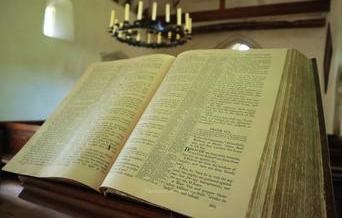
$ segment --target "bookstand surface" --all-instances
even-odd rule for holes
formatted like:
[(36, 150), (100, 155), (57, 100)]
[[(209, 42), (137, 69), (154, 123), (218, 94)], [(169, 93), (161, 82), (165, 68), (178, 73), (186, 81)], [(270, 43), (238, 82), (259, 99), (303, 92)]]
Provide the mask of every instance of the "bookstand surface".
[(116, 195), (103, 197), (103, 195), (87, 188), (69, 184), (23, 176), (19, 176), (24, 188), (20, 195), (21, 198), (43, 205), (74, 216), (110, 217), (185, 217), (170, 211), (121, 197)]

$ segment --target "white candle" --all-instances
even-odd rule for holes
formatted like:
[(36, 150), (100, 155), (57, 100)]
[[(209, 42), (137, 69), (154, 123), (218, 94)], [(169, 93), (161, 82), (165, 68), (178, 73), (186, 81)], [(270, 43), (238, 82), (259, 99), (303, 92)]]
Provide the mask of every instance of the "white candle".
[(115, 26), (114, 24), (112, 32), (114, 34), (116, 32), (117, 28), (116, 24)]
[(123, 22), (120, 22), (119, 24), (119, 28), (118, 29), (122, 31), (120, 31), (119, 32), (119, 36), (121, 39), (120, 34), (122, 32), (123, 24)]
[(152, 20), (155, 21), (156, 20), (157, 10), (157, 3), (155, 2), (153, 2), (152, 9)]
[(168, 33), (168, 38), (171, 39), (172, 37), (172, 32), (170, 30)]
[(136, 37), (136, 41), (140, 42), (140, 33), (137, 33)]
[(149, 33), (147, 33), (147, 44), (150, 44), (151, 42), (151, 34)]
[(166, 23), (169, 23), (170, 21), (170, 4), (166, 4), (165, 9), (165, 19)]
[(188, 30), (189, 30), (189, 13), (186, 13), (185, 16), (185, 29)]
[(124, 17), (124, 21), (129, 21), (130, 7), (131, 6), (127, 3), (126, 5), (125, 3), (125, 10)]
[(181, 8), (177, 8), (177, 25), (180, 26), (182, 25), (182, 9)]
[(113, 27), (115, 18), (115, 12), (113, 9), (111, 12), (110, 24), (109, 27)]
[(180, 38), (180, 34), (176, 34), (176, 39), (179, 40)]
[(192, 18), (189, 18), (189, 30), (188, 28), (190, 35), (192, 32)]
[(160, 44), (161, 44), (161, 32), (159, 32), (157, 36), (157, 43)]
[(138, 5), (137, 20), (141, 20), (142, 18), (143, 6), (143, 2), (141, 1), (139, 1)]

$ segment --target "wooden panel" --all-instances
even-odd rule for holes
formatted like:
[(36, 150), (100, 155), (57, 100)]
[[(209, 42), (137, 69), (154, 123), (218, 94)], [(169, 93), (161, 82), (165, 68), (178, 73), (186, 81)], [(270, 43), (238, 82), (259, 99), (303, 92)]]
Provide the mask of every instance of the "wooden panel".
[(330, 153), (331, 162), (332, 170), (332, 174), (334, 186), (334, 190), (335, 198), (340, 201), (342, 200), (342, 138), (339, 137), (334, 135), (329, 135), (328, 138)]
[(35, 125), (31, 125), (19, 123), (7, 123), (9, 124), (5, 124), (7, 141), (10, 149), (8, 152), (13, 153), (15, 153), (19, 151), (23, 146), (32, 136), (38, 129), (40, 126)]
[(38, 196), (36, 203), (47, 207), (51, 207), (65, 214), (73, 216), (82, 217), (87, 215), (93, 217), (123, 217), (127, 218), (140, 217), (151, 218), (156, 217), (174, 218), (183, 216), (169, 210), (165, 210), (154, 206), (116, 195), (105, 197), (101, 194), (89, 189), (69, 184), (63, 184), (63, 183), (23, 176), (19, 176), (23, 183), (24, 189), (20, 196), (22, 198), (32, 202), (32, 195)]
[(220, 10), (226, 9), (225, 8), (225, 0), (220, 0), (220, 5), (219, 6)]
[[(315, 1), (308, 1), (287, 3), (271, 4), (265, 5), (253, 6), (234, 8), (214, 10), (194, 12), (190, 13), (194, 23), (195, 22), (212, 21), (218, 20), (232, 19), (252, 17), (269, 16), (291, 14), (307, 13), (316, 12), (326, 12), (330, 10), (330, 0), (317, 0)], [(172, 15), (171, 19), (176, 20), (176, 16)]]
[(223, 31), (244, 30), (248, 30), (269, 29), (292, 28), (307, 28), (320, 27), (324, 27), (326, 22), (325, 18), (321, 18), (317, 19), (298, 20), (292, 21), (262, 21), (236, 22), (216, 24), (197, 26), (193, 28), (193, 34), (206, 33)]
[(0, 167), (1, 165), (1, 161), (3, 154), (4, 147), (5, 143), (5, 133), (3, 128), (0, 128)]
[[(42, 122), (25, 123), (15, 122), (9, 122), (5, 123), (1, 123), (0, 125), (0, 129), (2, 130), (3, 137), (2, 135), (2, 148), (3, 154), (1, 157), (1, 162), (6, 163), (20, 150), (33, 135), (39, 128)], [(0, 141), (1, 139), (1, 131), (0, 133)]]
[(331, 165), (334, 167), (338, 167), (341, 171), (340, 173), (342, 174), (342, 138), (337, 137), (339, 136), (333, 135), (329, 135), (328, 137), (330, 153), (331, 161)]
[(328, 87), (328, 85), (329, 77), (331, 61), (333, 52), (332, 38), (331, 34), (330, 25), (328, 25), (326, 39), (325, 50), (323, 67), (324, 71), (324, 88), (326, 94)]
[(39, 217), (44, 218), (46, 217), (51, 218), (70, 218), (70, 216), (65, 215), (54, 210), (50, 208), (47, 208), (42, 206), (19, 198), (18, 195), (22, 191), (23, 187), (21, 186), (20, 182), (17, 178), (17, 176), (3, 172), (2, 171), (2, 175), (0, 183), (0, 218), (13, 218), (18, 217), (31, 218), (35, 218)]

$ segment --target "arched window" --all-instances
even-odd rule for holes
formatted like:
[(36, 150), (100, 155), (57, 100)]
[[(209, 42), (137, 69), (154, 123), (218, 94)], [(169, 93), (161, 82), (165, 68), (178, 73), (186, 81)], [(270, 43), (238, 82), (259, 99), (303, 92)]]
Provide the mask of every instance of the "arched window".
[(230, 46), (230, 49), (242, 51), (245, 51), (251, 49), (251, 47), (243, 42), (236, 42), (236, 43)]
[(234, 37), (230, 37), (217, 45), (215, 48), (227, 49), (231, 49), (235, 50), (244, 51), (255, 48), (260, 48), (260, 46), (254, 41), (243, 36), (232, 36)]
[(70, 0), (48, 0), (46, 6), (44, 15), (43, 30), (44, 35), (49, 37), (62, 39), (69, 40), (74, 40), (74, 29), (73, 12), (73, 8), (72, 4)]

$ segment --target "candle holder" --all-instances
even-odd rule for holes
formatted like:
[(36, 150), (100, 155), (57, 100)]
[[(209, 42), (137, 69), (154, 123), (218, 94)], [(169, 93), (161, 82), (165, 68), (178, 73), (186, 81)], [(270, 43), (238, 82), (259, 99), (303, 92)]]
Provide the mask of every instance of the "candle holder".
[(157, 20), (156, 17), (157, 3), (153, 3), (152, 17), (142, 17), (142, 10), (143, 4), (141, 0), (138, 5), (138, 19), (132, 22), (129, 21), (129, 4), (125, 4), (125, 18), (124, 22), (119, 22), (115, 17), (115, 12), (112, 10), (110, 24), (108, 31), (117, 41), (133, 46), (151, 48), (167, 48), (174, 47), (185, 44), (189, 40), (192, 38), (191, 33), (191, 28), (192, 24), (191, 19), (188, 13), (185, 14), (185, 24), (182, 26), (181, 20), (182, 16), (181, 9), (177, 9), (177, 22), (175, 23), (170, 22), (170, 6), (166, 4), (166, 14), (165, 21)]

